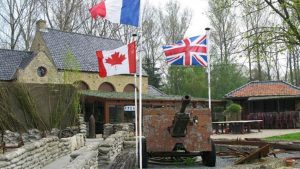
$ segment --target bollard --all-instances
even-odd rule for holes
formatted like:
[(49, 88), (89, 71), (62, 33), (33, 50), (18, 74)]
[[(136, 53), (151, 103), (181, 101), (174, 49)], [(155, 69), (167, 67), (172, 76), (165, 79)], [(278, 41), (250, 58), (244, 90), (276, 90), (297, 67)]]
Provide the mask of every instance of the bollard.
[(92, 114), (89, 119), (89, 138), (96, 138), (95, 129), (95, 119), (93, 115), (94, 114)]

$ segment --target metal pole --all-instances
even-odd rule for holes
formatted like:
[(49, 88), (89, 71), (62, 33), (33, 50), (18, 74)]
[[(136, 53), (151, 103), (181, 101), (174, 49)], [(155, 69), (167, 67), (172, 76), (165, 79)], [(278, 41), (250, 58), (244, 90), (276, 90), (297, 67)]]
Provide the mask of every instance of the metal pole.
[(211, 109), (211, 84), (210, 79), (211, 81), (210, 72), (210, 63), (209, 48), (209, 34), (210, 28), (205, 28), (206, 32), (206, 39), (207, 53), (208, 69), (208, 92), (209, 106), (210, 111)]
[[(140, 169), (142, 169), (142, 61), (141, 57), (142, 59), (140, 52), (139, 54), (139, 159)], [(142, 40), (142, 34), (141, 36), (141, 42)]]
[(140, 41), (141, 43), (139, 47), (140, 47), (139, 54), (139, 168), (142, 169), (142, 59), (141, 52), (143, 44), (143, 26), (142, 22), (143, 16), (143, 10), (144, 3), (143, 5), (143, 0), (140, 0), (140, 14), (139, 18), (140, 26), (139, 32), (140, 30)]
[[(135, 95), (134, 93), (135, 97), (135, 137), (136, 145), (135, 143), (136, 149), (136, 158), (137, 160), (138, 158), (138, 119), (137, 121), (138, 117), (137, 110), (138, 110), (137, 105), (137, 73), (135, 73), (134, 76), (134, 81), (135, 91), (134, 89)], [(137, 34), (133, 34), (132, 37), (133, 35), (133, 41), (137, 40), (136, 39)], [(136, 159), (136, 166), (138, 164)]]

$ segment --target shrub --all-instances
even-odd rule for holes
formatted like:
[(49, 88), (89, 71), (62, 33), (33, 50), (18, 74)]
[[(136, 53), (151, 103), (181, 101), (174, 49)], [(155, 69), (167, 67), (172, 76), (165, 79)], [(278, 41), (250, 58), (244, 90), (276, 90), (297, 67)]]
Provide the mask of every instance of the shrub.
[(233, 114), (240, 113), (242, 109), (242, 108), (239, 104), (233, 103), (231, 104), (226, 108), (225, 113), (230, 113), (228, 114), (235, 113)]

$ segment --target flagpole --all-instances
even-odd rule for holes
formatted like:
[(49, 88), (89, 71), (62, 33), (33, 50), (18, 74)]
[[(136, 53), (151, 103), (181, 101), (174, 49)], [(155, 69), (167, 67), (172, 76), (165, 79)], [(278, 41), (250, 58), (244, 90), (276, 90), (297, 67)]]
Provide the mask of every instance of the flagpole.
[[(135, 106), (135, 138), (136, 154), (136, 158), (137, 159), (138, 159), (138, 116), (137, 109), (138, 111), (137, 102), (137, 72), (135, 72), (134, 77), (134, 86), (135, 86), (134, 90)], [(136, 39), (137, 34), (133, 34), (132, 37), (133, 35), (133, 41), (137, 40)], [(137, 161), (138, 160), (136, 160), (136, 164), (137, 166)]]
[(139, 17), (140, 25), (140, 41), (141, 41), (139, 53), (139, 168), (141, 169), (143, 168), (142, 163), (143, 163), (142, 160), (142, 58), (141, 54), (143, 43), (143, 26), (142, 22), (143, 16), (143, 6), (142, 2), (144, 2), (141, 0), (140, 3), (140, 19)]
[[(139, 52), (139, 146), (140, 144), (139, 149), (139, 159), (140, 169), (142, 169), (142, 64), (141, 55)], [(142, 35), (141, 36), (142, 38)]]
[(208, 101), (210, 112), (211, 110), (211, 84), (210, 69), (210, 62), (209, 47), (209, 34), (210, 28), (205, 28), (206, 32), (206, 40), (207, 50), (207, 54), (208, 70)]

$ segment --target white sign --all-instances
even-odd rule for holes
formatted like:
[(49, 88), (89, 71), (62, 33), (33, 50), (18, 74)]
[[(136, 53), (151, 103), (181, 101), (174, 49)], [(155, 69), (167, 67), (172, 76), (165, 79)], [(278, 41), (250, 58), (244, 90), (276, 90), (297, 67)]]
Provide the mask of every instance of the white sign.
[(135, 111), (135, 106), (124, 106), (124, 111)]

